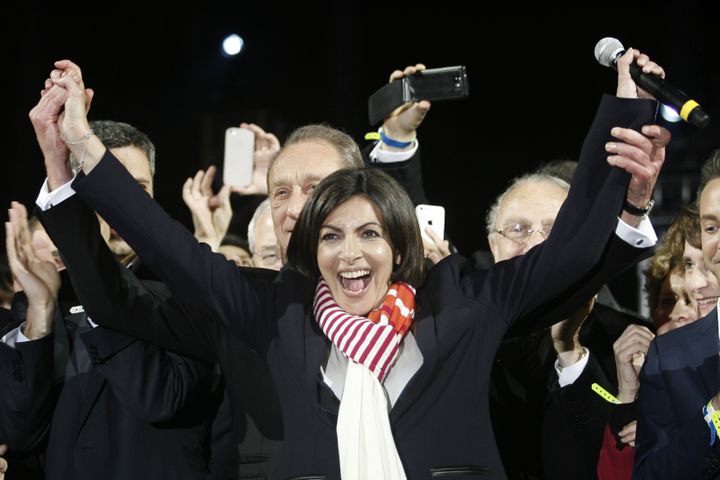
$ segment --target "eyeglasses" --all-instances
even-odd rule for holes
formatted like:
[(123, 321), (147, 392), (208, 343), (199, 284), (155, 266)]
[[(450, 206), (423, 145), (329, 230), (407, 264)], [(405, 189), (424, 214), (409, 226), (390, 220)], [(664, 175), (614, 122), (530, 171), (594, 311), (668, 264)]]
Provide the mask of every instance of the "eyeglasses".
[(496, 232), (509, 239), (519, 244), (525, 244), (531, 235), (535, 232), (539, 233), (544, 239), (547, 239), (554, 224), (546, 224), (537, 229), (533, 229), (530, 225), (523, 224), (517, 223), (519, 224), (507, 224), (496, 230)]

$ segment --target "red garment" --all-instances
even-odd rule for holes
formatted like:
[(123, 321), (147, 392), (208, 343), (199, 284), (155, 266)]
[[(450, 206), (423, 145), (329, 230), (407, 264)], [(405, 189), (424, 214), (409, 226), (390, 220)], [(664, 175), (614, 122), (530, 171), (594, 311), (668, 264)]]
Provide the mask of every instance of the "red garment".
[(616, 439), (611, 430), (609, 425), (606, 425), (604, 433), (603, 441), (598, 460), (597, 470), (598, 480), (632, 480), (632, 474), (635, 450), (634, 447), (627, 445), (622, 449), (618, 449)]

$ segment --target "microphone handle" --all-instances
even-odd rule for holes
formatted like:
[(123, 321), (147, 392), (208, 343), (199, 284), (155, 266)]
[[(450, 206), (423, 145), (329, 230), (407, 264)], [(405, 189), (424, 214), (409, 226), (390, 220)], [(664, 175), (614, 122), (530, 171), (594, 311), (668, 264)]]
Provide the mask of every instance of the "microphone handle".
[(681, 116), (686, 121), (702, 128), (706, 127), (710, 121), (710, 117), (700, 108), (699, 104), (683, 92), (668, 83), (658, 75), (643, 73), (640, 66), (633, 62), (630, 66), (630, 73), (632, 78), (638, 85), (656, 98), (659, 102), (673, 107)]

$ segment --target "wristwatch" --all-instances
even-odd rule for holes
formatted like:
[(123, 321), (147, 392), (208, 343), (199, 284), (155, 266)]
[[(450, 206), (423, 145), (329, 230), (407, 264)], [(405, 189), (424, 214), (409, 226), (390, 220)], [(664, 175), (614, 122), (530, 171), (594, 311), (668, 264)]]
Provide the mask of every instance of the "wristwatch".
[(637, 216), (641, 216), (648, 215), (652, 209), (655, 203), (654, 199), (650, 199), (647, 205), (643, 208), (636, 207), (627, 202), (627, 198), (623, 205), (623, 210), (633, 215)]

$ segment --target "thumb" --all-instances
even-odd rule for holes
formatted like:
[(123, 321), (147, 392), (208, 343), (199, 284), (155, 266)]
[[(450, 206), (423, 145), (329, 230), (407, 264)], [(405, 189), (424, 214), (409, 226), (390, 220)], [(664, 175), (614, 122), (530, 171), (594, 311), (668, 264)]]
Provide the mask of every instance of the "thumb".
[(93, 89), (87, 88), (85, 89), (86, 103), (86, 113), (89, 112), (93, 98), (95, 93)]

